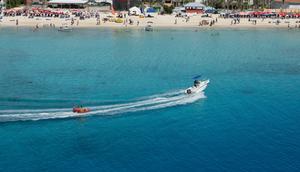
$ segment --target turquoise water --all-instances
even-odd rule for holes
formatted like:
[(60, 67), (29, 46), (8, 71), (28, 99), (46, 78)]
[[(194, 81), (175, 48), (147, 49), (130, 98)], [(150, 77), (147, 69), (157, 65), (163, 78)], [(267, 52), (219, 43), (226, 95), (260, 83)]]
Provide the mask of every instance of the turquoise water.
[[(62, 33), (47, 29), (32, 33), (31, 29), (1, 28), (0, 33), (0, 147), (0, 171), (143, 171), (285, 171), (300, 171), (300, 109), (300, 55), (300, 30), (276, 30), (252, 29), (228, 30), (224, 29), (212, 30), (169, 30), (165, 29), (149, 33), (138, 30), (106, 29), (79, 29), (69, 33)], [(210, 83), (205, 92), (197, 97), (180, 97), (181, 90), (186, 88), (192, 84), (192, 78), (197, 75), (210, 79)], [(95, 108), (97, 113), (85, 118), (69, 118), (68, 108), (76, 104), (80, 104)], [(63, 117), (67, 118), (40, 120), (45, 116), (50, 118)]]

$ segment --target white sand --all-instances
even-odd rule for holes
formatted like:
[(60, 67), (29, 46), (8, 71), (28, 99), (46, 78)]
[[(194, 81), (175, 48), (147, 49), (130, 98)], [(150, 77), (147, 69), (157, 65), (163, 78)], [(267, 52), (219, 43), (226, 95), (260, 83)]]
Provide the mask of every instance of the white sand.
[[(146, 26), (148, 21), (153, 21), (152, 27), (159, 27), (190, 28), (205, 28), (210, 27), (209, 25), (203, 26), (199, 26), (199, 22), (203, 20), (207, 20), (209, 22), (217, 18), (218, 21), (212, 27), (237, 28), (243, 27), (260, 28), (288, 28), (288, 24), (292, 28), (300, 25), (300, 23), (296, 23), (296, 21), (300, 21), (300, 19), (284, 19), (280, 20), (281, 23), (277, 25), (275, 23), (277, 19), (267, 19), (263, 20), (261, 19), (257, 19), (257, 24), (255, 25), (247, 19), (241, 18), (240, 24), (231, 24), (232, 19), (224, 19), (217, 16), (219, 15), (215, 15), (211, 18), (200, 17), (202, 15), (197, 15), (191, 16), (189, 21), (186, 22), (185, 18), (177, 18), (173, 15), (158, 15), (153, 18), (140, 18), (136, 16), (130, 16), (126, 19), (132, 19), (135, 23), (132, 25), (121, 23), (109, 22), (105, 22), (101, 21), (100, 25), (96, 25), (97, 21), (96, 18), (87, 19), (83, 20), (73, 17), (75, 20), (73, 27), (119, 27), (142, 28)], [(26, 26), (29, 27), (34, 27), (37, 25), (40, 27), (45, 27), (53, 24), (57, 27), (61, 26), (64, 24), (71, 25), (71, 19), (49, 18), (36, 17), (32, 19), (26, 17), (18, 16), (16, 17), (4, 17), (0, 23), (0, 26), (9, 26), (16, 27), (16, 20), (18, 20), (18, 27)], [(139, 21), (139, 26), (137, 26), (137, 21)], [(79, 20), (79, 24), (77, 25), (77, 20)], [(175, 25), (175, 20), (178, 22)], [(103, 18), (103, 16), (100, 17)]]

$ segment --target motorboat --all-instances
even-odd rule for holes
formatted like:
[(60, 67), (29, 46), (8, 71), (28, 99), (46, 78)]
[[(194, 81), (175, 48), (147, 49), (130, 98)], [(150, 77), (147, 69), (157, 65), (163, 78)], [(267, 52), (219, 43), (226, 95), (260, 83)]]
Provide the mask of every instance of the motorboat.
[(192, 94), (200, 92), (206, 89), (207, 86), (209, 82), (209, 80), (199, 81), (201, 80), (196, 80), (195, 79), (194, 84), (191, 88), (190, 86), (187, 90), (186, 88), (185, 93), (188, 94)]
[(74, 113), (85, 113), (90, 112), (90, 109), (89, 108), (81, 107), (74, 107), (73, 110)]
[(72, 30), (73, 29), (69, 27), (65, 25), (66, 26), (60, 26), (58, 30), (58, 31), (65, 32), (71, 32)]

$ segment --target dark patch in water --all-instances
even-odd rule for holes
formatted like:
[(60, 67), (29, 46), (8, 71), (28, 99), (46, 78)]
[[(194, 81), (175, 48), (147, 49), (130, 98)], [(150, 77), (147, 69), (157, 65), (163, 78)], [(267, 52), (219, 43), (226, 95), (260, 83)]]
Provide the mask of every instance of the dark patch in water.
[(74, 69), (75, 72), (81, 72), (86, 71), (86, 69)]
[[(14, 97), (12, 98), (7, 98), (6, 101), (16, 102), (20, 101), (20, 98)], [(5, 99), (4, 98), (4, 100), (5, 100)]]
[(255, 93), (254, 89), (248, 88), (242, 88), (244, 89), (240, 89), (239, 91), (244, 94), (248, 95), (253, 94)]

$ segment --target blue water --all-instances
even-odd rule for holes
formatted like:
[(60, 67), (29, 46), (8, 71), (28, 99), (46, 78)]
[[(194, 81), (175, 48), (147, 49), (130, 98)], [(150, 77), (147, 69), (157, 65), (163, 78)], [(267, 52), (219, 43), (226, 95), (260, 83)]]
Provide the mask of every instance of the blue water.
[[(300, 30), (241, 29), (237, 30), (222, 29), (212, 30), (171, 30), (163, 29), (149, 34), (139, 30), (107, 29), (77, 29), (70, 33), (63, 33), (48, 29), (32, 32), (30, 28), (0, 28), (0, 128), (0, 171), (18, 172), (91, 171), (103, 172), (110, 171), (150, 172), (165, 171), (235, 171), (239, 172), (246, 171), (300, 171), (300, 48)], [(96, 107), (142, 102), (146, 100), (158, 102), (154, 108), (135, 108), (119, 109), (113, 113), (98, 113), (87, 117), (58, 119), (38, 120), (42, 115), (50, 115), (52, 119), (64, 112), (56, 112), (77, 104)], [(192, 101), (188, 98), (179, 97), (177, 101), (169, 99), (165, 95), (177, 96), (178, 91), (191, 85), (194, 77), (198, 75), (210, 79), (210, 83), (204, 94)], [(37, 114), (32, 110), (40, 110), (37, 117), (27, 116), (25, 121), (20, 121), (20, 115)], [(159, 102), (166, 99), (172, 106)], [(46, 111), (50, 109), (56, 109), (55, 114)], [(15, 119), (15, 122), (4, 122), (9, 119)]]

